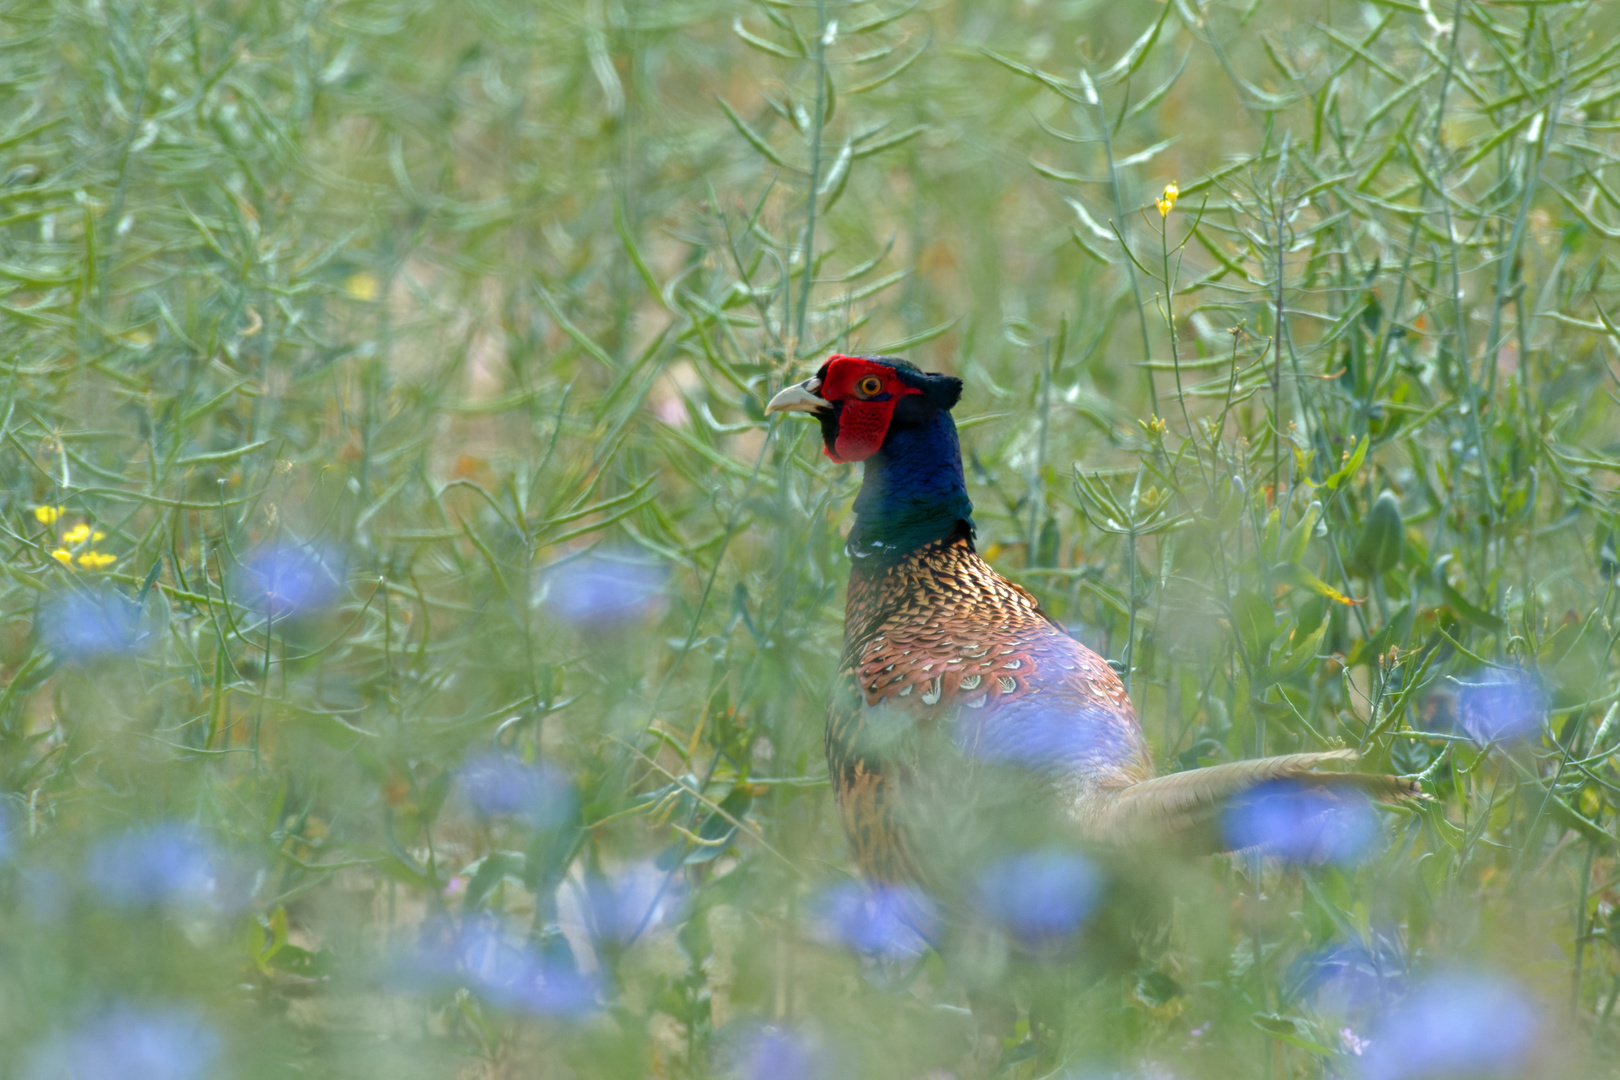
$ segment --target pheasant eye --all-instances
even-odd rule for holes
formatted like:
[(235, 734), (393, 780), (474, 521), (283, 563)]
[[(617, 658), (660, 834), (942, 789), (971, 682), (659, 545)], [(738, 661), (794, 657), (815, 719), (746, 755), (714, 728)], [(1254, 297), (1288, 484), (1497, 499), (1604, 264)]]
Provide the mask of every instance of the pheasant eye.
[(883, 385), (881, 379), (875, 376), (868, 376), (860, 381), (858, 385), (858, 389), (861, 394), (868, 397), (875, 396), (881, 392)]

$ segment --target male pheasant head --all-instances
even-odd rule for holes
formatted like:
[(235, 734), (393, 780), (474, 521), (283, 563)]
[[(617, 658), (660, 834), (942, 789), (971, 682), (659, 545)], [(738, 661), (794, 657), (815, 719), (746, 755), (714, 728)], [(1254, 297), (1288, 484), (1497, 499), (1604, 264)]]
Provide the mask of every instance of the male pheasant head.
[(821, 422), (826, 456), (837, 462), (865, 461), (883, 447), (892, 429), (916, 428), (928, 422), (936, 410), (950, 411), (962, 394), (962, 380), (937, 373), (924, 373), (907, 361), (891, 357), (860, 357), (835, 354), (831, 356), (814, 376), (777, 394), (766, 407), (766, 412), (793, 411), (814, 414)]
[(783, 390), (770, 401), (765, 412), (788, 411), (812, 415), (820, 421), (826, 456), (836, 462), (865, 462), (865, 477), (854, 507), (858, 519), (847, 546), (852, 555), (899, 555), (922, 545), (961, 533), (972, 534), (971, 504), (966, 493), (958, 442), (950, 411), (962, 395), (962, 380), (938, 373), (927, 373), (899, 358), (832, 355), (813, 377)]

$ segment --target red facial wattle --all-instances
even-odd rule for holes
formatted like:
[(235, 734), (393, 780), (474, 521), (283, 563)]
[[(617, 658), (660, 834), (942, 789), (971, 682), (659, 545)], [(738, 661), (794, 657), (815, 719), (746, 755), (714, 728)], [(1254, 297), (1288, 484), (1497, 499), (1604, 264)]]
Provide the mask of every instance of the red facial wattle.
[[(824, 453), (833, 461), (850, 463), (862, 461), (877, 453), (885, 441), (896, 404), (901, 397), (921, 392), (899, 378), (893, 368), (854, 357), (833, 355), (821, 369), (819, 395), (829, 402), (840, 403), (837, 435), (831, 446), (824, 446)], [(878, 393), (871, 393), (870, 379), (881, 383)]]
[(838, 434), (833, 447), (824, 447), (825, 454), (835, 462), (859, 462), (876, 453), (882, 446), (892, 417), (896, 398), (883, 401), (846, 400), (839, 414)]

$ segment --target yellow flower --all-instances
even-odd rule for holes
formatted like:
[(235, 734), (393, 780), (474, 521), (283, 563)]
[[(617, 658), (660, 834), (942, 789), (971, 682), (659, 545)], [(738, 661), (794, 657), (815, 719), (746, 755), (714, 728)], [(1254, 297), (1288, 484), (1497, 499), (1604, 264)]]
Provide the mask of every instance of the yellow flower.
[(90, 538), (92, 530), (88, 524), (79, 523), (62, 536), (63, 542), (69, 544), (78, 544)]
[(1605, 800), (1600, 792), (1595, 788), (1589, 785), (1582, 790), (1580, 801), (1580, 809), (1588, 818), (1595, 818), (1603, 808)]
[(33, 513), (37, 521), (43, 524), (52, 524), (61, 516), (65, 508), (61, 506), (42, 506), (34, 507)]
[(92, 550), (78, 557), (79, 566), (89, 569), (101, 569), (117, 561), (117, 556), (98, 552)]
[(52, 557), (67, 566), (72, 566), (73, 554), (64, 548), (59, 548), (52, 552)]
[(348, 277), (344, 283), (344, 291), (354, 298), (363, 302), (369, 302), (375, 300), (379, 291), (379, 285), (376, 277), (369, 273), (359, 272)]
[(105, 538), (105, 533), (98, 530), (93, 532), (91, 538), (92, 541), (99, 541)]
[(1162, 198), (1155, 203), (1163, 219), (1174, 207), (1179, 194), (1178, 186), (1173, 182), (1164, 188)]

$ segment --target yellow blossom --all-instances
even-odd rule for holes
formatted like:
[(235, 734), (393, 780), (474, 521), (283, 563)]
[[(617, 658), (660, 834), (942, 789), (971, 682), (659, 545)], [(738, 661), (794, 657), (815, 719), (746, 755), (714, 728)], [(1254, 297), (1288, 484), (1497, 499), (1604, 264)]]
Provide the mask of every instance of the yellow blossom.
[(1605, 800), (1600, 792), (1595, 788), (1589, 785), (1582, 789), (1580, 800), (1580, 806), (1581, 812), (1590, 818), (1595, 818), (1603, 808)]
[(80, 566), (89, 569), (101, 569), (117, 561), (116, 556), (91, 550), (77, 557)]
[(90, 538), (92, 530), (88, 524), (80, 523), (64, 534), (62, 538), (64, 543), (71, 544), (78, 544)]
[(348, 277), (344, 283), (344, 291), (357, 300), (368, 302), (375, 300), (379, 292), (379, 285), (376, 277), (369, 273), (359, 272)]
[(44, 524), (52, 524), (61, 516), (65, 508), (61, 506), (42, 506), (34, 507), (33, 513), (37, 521)]
[(52, 552), (52, 557), (65, 565), (71, 566), (73, 558), (72, 553), (64, 548), (59, 548)]
[(99, 541), (105, 538), (105, 533), (98, 530), (92, 533), (91, 538), (92, 541)]
[(1160, 212), (1162, 218), (1167, 216), (1174, 206), (1179, 194), (1178, 184), (1172, 182), (1164, 188), (1162, 196), (1155, 204)]

